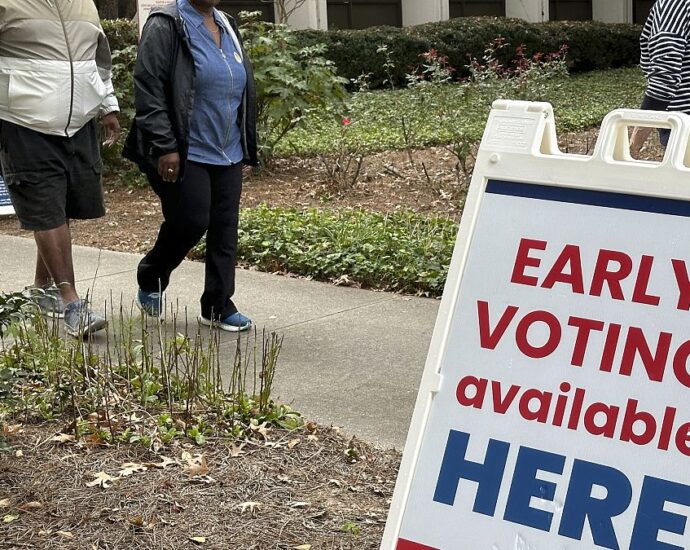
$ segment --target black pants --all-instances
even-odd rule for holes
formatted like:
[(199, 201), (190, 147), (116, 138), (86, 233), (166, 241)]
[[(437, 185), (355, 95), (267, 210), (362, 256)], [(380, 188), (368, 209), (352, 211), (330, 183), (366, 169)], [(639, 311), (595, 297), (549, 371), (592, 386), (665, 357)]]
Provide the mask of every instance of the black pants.
[(139, 287), (146, 292), (164, 291), (168, 285), (172, 271), (179, 265), (193, 246), (197, 244), (207, 231), (204, 293), (201, 298), (201, 314), (207, 318), (223, 318), (238, 311), (231, 299), (235, 289), (235, 269), (237, 257), (239, 206), (242, 187), (242, 165), (218, 166), (187, 162), (182, 178), (174, 183), (163, 182), (155, 178), (151, 178), (152, 187), (160, 199), (164, 218), (154, 247), (140, 262), (137, 275)]

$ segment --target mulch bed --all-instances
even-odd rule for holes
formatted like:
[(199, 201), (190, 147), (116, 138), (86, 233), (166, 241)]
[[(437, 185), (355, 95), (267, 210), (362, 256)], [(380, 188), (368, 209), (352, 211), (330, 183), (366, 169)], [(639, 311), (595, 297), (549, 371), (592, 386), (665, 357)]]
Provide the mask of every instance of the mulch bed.
[(370, 549), (379, 548), (400, 457), (398, 452), (377, 450), (362, 442), (344, 438), (337, 429), (326, 429), (310, 424), (299, 432), (269, 431), (264, 438), (242, 442), (215, 440), (202, 447), (176, 441), (156, 454), (132, 444), (106, 447), (78, 442), (60, 432), (59, 423), (26, 426), (9, 438), (14, 450), (0, 455), (0, 548), (79, 549), (211, 548), (216, 549)]

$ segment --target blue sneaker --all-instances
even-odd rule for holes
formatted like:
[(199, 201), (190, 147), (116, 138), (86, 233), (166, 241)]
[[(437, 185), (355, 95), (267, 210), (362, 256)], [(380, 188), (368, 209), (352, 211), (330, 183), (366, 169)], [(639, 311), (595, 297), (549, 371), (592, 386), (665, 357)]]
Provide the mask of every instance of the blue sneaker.
[(252, 322), (250, 319), (238, 312), (236, 312), (220, 320), (210, 320), (199, 314), (198, 321), (201, 325), (216, 327), (229, 332), (240, 332), (245, 331), (251, 328)]
[(146, 292), (139, 288), (136, 298), (136, 303), (142, 312), (151, 317), (159, 317), (162, 309), (162, 292)]

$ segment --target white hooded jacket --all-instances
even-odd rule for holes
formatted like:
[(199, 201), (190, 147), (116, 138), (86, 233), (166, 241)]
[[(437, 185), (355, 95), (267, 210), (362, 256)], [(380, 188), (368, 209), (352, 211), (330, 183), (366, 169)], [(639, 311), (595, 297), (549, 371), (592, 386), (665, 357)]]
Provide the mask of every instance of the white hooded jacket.
[(111, 79), (111, 56), (107, 39), (101, 27), (97, 10), (91, 0), (0, 0), (0, 119), (8, 121), (46, 134), (72, 136), (94, 117), (119, 110)]

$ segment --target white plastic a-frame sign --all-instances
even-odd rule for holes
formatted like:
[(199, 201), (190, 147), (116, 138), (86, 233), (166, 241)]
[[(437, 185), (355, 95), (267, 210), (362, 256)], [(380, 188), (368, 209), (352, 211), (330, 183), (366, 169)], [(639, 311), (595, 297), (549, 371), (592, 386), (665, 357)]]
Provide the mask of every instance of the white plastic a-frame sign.
[[(645, 550), (678, 550), (690, 547), (690, 223), (690, 174), (688, 148), (690, 116), (618, 109), (605, 118), (593, 156), (564, 154), (557, 149), (553, 110), (548, 103), (495, 102), (482, 140), (382, 544), (383, 550), (541, 550), (593, 548)], [(631, 159), (627, 132), (631, 125), (670, 128), (671, 139), (662, 163)]]

